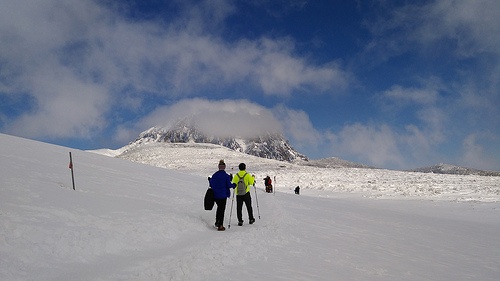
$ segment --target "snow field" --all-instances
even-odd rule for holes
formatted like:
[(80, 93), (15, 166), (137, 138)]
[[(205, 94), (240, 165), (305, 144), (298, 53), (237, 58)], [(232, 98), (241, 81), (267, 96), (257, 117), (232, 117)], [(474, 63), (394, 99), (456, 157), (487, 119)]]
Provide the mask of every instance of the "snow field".
[(257, 186), (264, 187), (263, 178), (268, 175), (273, 179), (273, 186), (280, 192), (293, 193), (293, 189), (297, 186), (301, 186), (301, 193), (305, 195), (314, 190), (325, 191), (324, 196), (342, 193), (351, 193), (371, 198), (375, 198), (440, 200), (464, 202), (469, 201), (496, 202), (500, 201), (500, 177), (494, 177), (467, 175), (434, 174), (373, 169), (351, 168), (320, 168), (298, 165), (269, 159), (265, 159), (233, 151), (224, 147), (208, 144), (184, 144), (149, 143), (139, 146), (133, 146), (118, 157), (142, 163), (146, 163), (154, 166), (178, 170), (201, 176), (211, 175), (216, 167), (219, 159), (224, 159), (227, 165), (226, 172), (234, 174), (238, 171), (238, 164), (242, 162), (247, 163), (247, 171), (256, 177)]
[[(237, 226), (236, 211), (233, 207), (231, 228), (223, 232), (214, 230), (215, 211), (203, 211), (203, 196), (207, 187), (207, 176), (213, 173), (219, 158), (226, 159), (226, 163), (240, 163), (230, 154), (216, 153), (204, 170), (197, 170), (197, 174), (160, 168), (81, 151), (73, 150), (76, 191), (71, 188), (68, 149), (0, 134), (0, 280), (497, 280), (500, 275), (500, 239), (499, 202), (449, 201), (422, 196), (419, 200), (409, 200), (415, 197), (395, 196), (390, 200), (361, 197), (362, 193), (338, 193), (333, 190), (302, 189), (306, 196), (293, 194), (292, 187), (280, 187), (281, 174), (277, 174), (277, 194), (266, 194), (260, 186), (251, 192), (256, 220), (254, 225)], [(259, 170), (257, 162), (247, 161), (259, 179), (264, 177), (266, 169)], [(356, 177), (339, 168), (345, 177), (354, 182)], [(225, 226), (229, 218), (231, 200), (227, 201)], [(257, 217), (257, 198), (262, 219)], [(452, 185), (445, 176), (442, 185)], [(266, 162), (262, 166), (272, 167), (276, 163)], [(315, 182), (302, 175), (301, 180)], [(195, 149), (191, 154), (201, 159)], [(243, 216), (246, 223), (248, 219), (244, 208)], [(379, 175), (378, 181), (388, 180)], [(279, 165), (274, 171), (283, 171)]]

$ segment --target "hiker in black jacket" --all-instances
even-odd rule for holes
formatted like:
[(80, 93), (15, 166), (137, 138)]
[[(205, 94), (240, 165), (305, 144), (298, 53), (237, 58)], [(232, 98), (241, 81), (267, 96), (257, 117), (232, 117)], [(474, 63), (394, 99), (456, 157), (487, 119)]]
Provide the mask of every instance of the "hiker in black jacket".
[(243, 225), (242, 212), (243, 203), (245, 203), (248, 213), (249, 220), (249, 224), (254, 224), (255, 220), (251, 203), (250, 187), (254, 185), (255, 178), (246, 172), (246, 165), (242, 162), (239, 166), (239, 172), (235, 174), (233, 178), (232, 183), (236, 185), (236, 190), (235, 188), (237, 203), (237, 211), (238, 225), (241, 226)]

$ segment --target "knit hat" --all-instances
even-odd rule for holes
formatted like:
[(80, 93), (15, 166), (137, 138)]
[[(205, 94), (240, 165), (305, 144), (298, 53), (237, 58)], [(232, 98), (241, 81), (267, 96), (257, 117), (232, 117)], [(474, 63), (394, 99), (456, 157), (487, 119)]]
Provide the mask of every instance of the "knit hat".
[(224, 160), (220, 159), (222, 160), (220, 160), (218, 165), (219, 169), (225, 169), (225, 165), (226, 167)]
[(239, 170), (243, 170), (241, 171), (246, 170), (246, 166), (245, 163), (240, 163), (239, 166)]

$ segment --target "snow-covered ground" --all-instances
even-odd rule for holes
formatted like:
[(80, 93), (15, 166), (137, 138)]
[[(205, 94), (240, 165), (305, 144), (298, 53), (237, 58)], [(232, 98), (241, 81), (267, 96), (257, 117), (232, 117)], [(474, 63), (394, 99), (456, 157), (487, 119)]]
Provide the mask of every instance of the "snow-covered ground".
[(303, 194), (313, 194), (317, 196), (337, 196), (341, 193), (357, 194), (372, 198), (421, 199), (430, 200), (500, 202), (500, 177), (467, 175), (453, 175), (397, 171), (377, 169), (343, 168), (321, 168), (292, 164), (285, 162), (261, 158), (233, 151), (227, 148), (210, 144), (186, 144), (148, 143), (143, 145), (127, 147), (106, 153), (106, 155), (112, 155), (142, 163), (146, 163), (154, 166), (183, 171), (193, 174), (203, 176), (211, 175), (216, 167), (219, 159), (224, 159), (228, 166), (226, 171), (233, 174), (237, 172), (239, 163), (243, 162), (247, 164), (247, 171), (255, 175), (258, 187), (264, 188), (264, 178), (268, 175), (275, 181), (276, 191), (292, 193), (296, 186), (300, 186)]
[[(157, 159), (165, 169), (87, 152), (70, 149), (0, 134), (0, 280), (498, 280), (500, 276), (500, 202), (498, 198), (499, 178), (418, 174), (377, 170), (351, 169), (331, 169), (326, 179), (318, 168), (302, 167), (269, 160), (252, 159), (209, 146), (204, 150), (213, 160), (208, 163), (199, 148), (176, 150), (177, 156), (164, 161), (164, 151)], [(215, 212), (203, 211), (203, 196), (207, 186), (207, 176), (213, 173), (220, 158), (226, 159), (229, 172), (241, 162), (247, 162), (249, 171), (261, 179), (267, 174), (276, 177), (277, 194), (264, 193), (261, 182), (252, 193), (255, 212), (261, 216), (254, 225), (237, 226), (233, 209), (232, 227), (224, 232), (214, 231)], [(76, 188), (73, 192), (69, 167), (69, 151), (73, 154)], [(145, 160), (155, 158), (155, 149), (143, 150)], [(303, 188), (301, 195), (291, 194), (297, 183)], [(439, 186), (440, 194), (428, 191), (431, 186)], [(226, 226), (228, 221), (231, 201), (229, 199), (226, 214)]]

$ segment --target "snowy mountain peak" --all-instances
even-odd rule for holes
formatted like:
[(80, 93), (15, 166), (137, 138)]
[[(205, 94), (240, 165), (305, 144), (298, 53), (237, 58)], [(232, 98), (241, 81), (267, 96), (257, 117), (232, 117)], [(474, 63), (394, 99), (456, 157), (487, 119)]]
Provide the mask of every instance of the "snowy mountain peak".
[(297, 161), (309, 161), (306, 156), (296, 151), (281, 134), (274, 133), (269, 133), (257, 136), (243, 138), (236, 136), (222, 137), (214, 136), (210, 136), (198, 129), (196, 126), (185, 121), (180, 121), (171, 128), (153, 127), (141, 133), (137, 139), (133, 141), (130, 145), (140, 145), (146, 143), (156, 142), (177, 143), (206, 143), (220, 145), (236, 151), (264, 158), (290, 162)]

